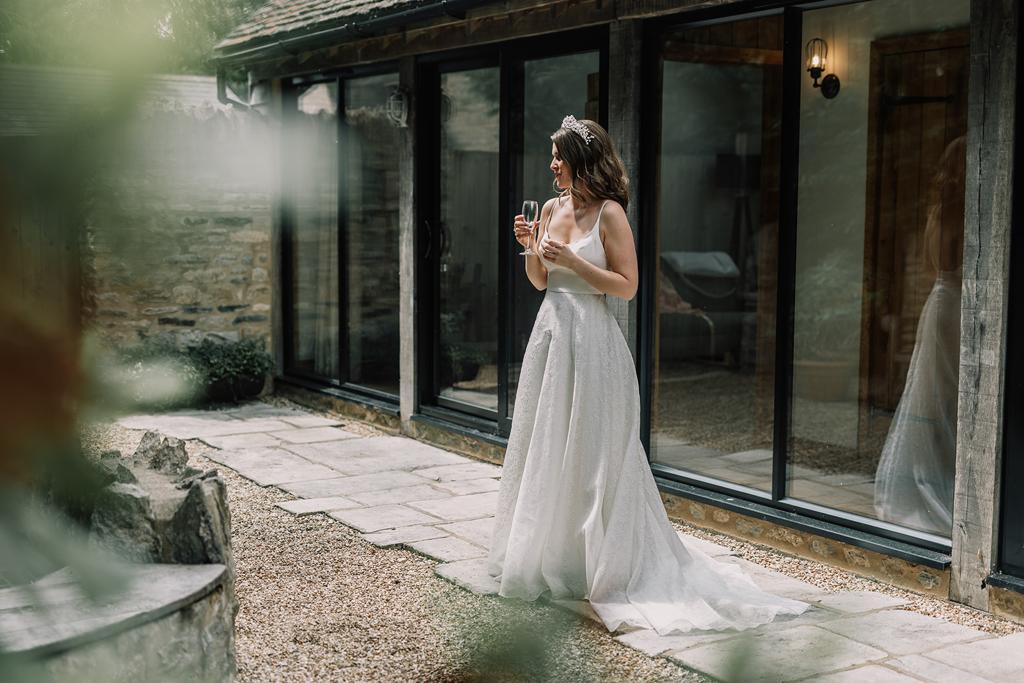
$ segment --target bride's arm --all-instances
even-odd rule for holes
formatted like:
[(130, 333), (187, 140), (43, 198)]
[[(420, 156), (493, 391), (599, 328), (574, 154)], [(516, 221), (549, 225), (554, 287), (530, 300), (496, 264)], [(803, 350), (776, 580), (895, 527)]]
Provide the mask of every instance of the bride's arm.
[(602, 215), (602, 227), (605, 234), (604, 246), (609, 269), (603, 269), (578, 256), (570, 261), (570, 267), (587, 282), (606, 294), (630, 300), (635, 296), (638, 288), (637, 259), (633, 234), (624, 210), (617, 201), (610, 201)]

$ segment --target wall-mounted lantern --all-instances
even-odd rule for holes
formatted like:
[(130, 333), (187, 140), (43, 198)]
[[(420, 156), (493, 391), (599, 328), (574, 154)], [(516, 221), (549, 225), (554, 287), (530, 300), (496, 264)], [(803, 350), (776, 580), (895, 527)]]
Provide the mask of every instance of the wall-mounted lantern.
[[(823, 96), (828, 99), (835, 98), (840, 89), (840, 80), (835, 74), (829, 74), (822, 77), (827, 68), (828, 46), (822, 38), (814, 38), (806, 44), (807, 69), (813, 81), (813, 87), (819, 88)], [(818, 79), (822, 79), (820, 84)]]
[(395, 86), (388, 98), (386, 104), (386, 111), (388, 118), (396, 127), (403, 128), (408, 127), (409, 98), (407, 92), (399, 86)]

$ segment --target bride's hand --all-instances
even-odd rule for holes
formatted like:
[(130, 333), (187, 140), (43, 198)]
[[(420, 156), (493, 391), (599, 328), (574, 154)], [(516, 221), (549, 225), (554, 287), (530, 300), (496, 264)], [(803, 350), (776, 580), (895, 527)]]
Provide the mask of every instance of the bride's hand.
[(557, 240), (547, 239), (543, 243), (542, 253), (545, 259), (556, 264), (575, 270), (575, 264), (581, 259), (567, 244)]
[(517, 242), (524, 247), (531, 247), (531, 243), (533, 239), (533, 230), (529, 222), (527, 222), (522, 214), (517, 214), (514, 220), (514, 231)]

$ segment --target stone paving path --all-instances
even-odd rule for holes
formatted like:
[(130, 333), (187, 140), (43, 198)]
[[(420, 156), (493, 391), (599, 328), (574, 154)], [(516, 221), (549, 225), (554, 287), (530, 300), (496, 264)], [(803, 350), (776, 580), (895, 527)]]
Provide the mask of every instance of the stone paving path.
[[(295, 409), (256, 403), (225, 411), (193, 411), (125, 417), (118, 422), (127, 428), (156, 430), (181, 439), (198, 439), (219, 450), (206, 455), (262, 486), (277, 486), (296, 497), (278, 506), (295, 515), (323, 513), (359, 531), (364, 539), (379, 547), (403, 545), (437, 560), (436, 574), (476, 594), (495, 594), (497, 586), (484, 569), (501, 468), (400, 436), (363, 437), (340, 428), (340, 422)], [(762, 589), (812, 603), (812, 608), (798, 617), (781, 620), (745, 633), (701, 632), (663, 637), (647, 629), (611, 634), (619, 642), (653, 656), (665, 657), (685, 667), (718, 678), (726, 673), (730, 657), (741, 648), (752, 665), (742, 676), (743, 681), (898, 682), (1017, 683), (1024, 680), (1024, 632), (1000, 637), (903, 609), (903, 600), (872, 592), (828, 592), (735, 556), (727, 548), (681, 534), (687, 542), (724, 561), (740, 564)], [(585, 601), (552, 600), (555, 604), (597, 620)]]

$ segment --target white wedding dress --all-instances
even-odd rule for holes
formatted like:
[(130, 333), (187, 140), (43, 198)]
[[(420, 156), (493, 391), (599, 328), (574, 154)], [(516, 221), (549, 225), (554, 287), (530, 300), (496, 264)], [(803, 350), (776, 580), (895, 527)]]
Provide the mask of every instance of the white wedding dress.
[(940, 271), (920, 315), (904, 389), (895, 411), (876, 472), (874, 501), (876, 513), (880, 519), (948, 537), (951, 533), (954, 484), (958, 391), (961, 291), (962, 272), (958, 271)]
[[(802, 614), (807, 604), (763, 592), (736, 565), (720, 562), (682, 541), (670, 524), (641, 441), (639, 391), (633, 360), (605, 296), (571, 270), (543, 259), (549, 281), (523, 359), (510, 435), (504, 461), (487, 571), (499, 582), (498, 595), (533, 601), (547, 591), (554, 599), (586, 599), (610, 632), (626, 627), (655, 629), (661, 635), (698, 629), (745, 629), (771, 621), (778, 614)], [(569, 245), (579, 256), (604, 269), (608, 265), (600, 235), (600, 212), (593, 229)]]

